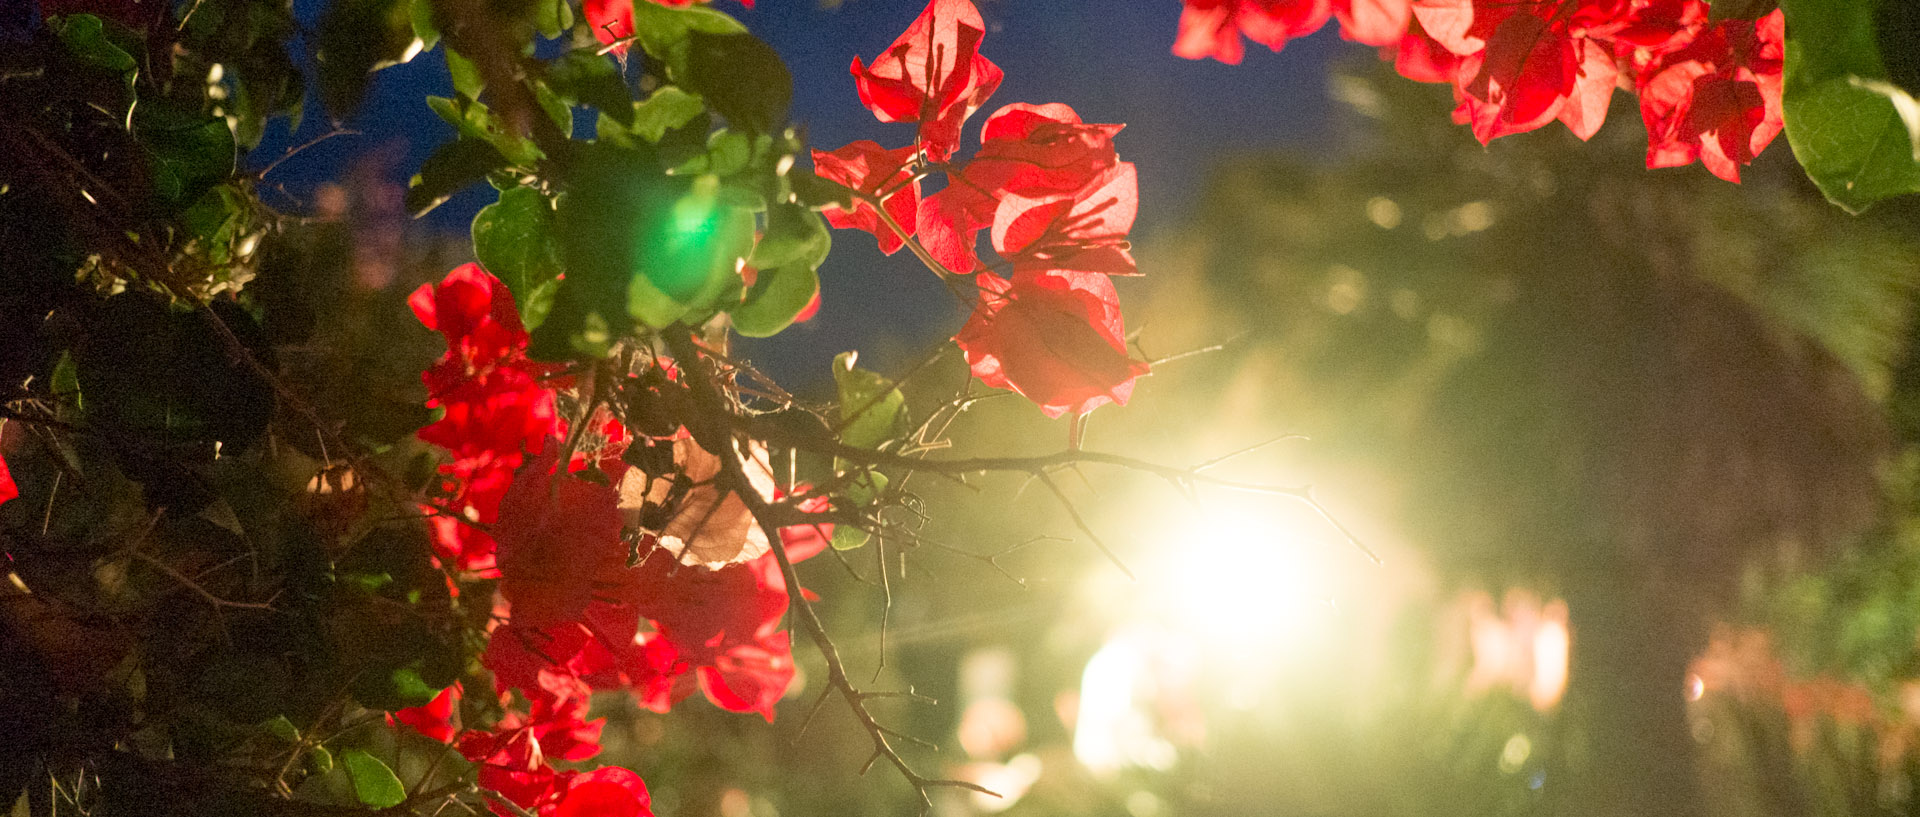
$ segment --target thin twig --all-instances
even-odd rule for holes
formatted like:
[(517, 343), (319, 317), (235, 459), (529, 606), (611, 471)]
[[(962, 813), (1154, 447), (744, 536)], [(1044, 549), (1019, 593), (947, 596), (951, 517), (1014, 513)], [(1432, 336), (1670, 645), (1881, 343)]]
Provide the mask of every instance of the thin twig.
[[(345, 128), (335, 127), (302, 144), (289, 149), (284, 153), (269, 163), (255, 174), (255, 178), (262, 181), (281, 164), (302, 152), (332, 138), (343, 136), (357, 136), (363, 134), (359, 131)], [(197, 8), (200, 0), (196, 0), (195, 7)]]
[(1294, 440), (1306, 440), (1310, 439), (1307, 435), (1299, 434), (1285, 434), (1267, 440), (1226, 453), (1202, 462), (1191, 467), (1193, 472), (1200, 472), (1211, 468), (1233, 458), (1285, 441)]
[(893, 746), (893, 739), (906, 737), (882, 725), (868, 709), (862, 692), (852, 683), (836, 645), (812, 605), (803, 594), (797, 574), (782, 537), (777, 508), (754, 491), (732, 439), (734, 433), (727, 418), (737, 418), (711, 376), (711, 364), (700, 355), (689, 334), (679, 326), (662, 333), (663, 340), (684, 369), (698, 412), (688, 419), (688, 429), (702, 446), (719, 452), (722, 479), (746, 505), (769, 542), (784, 582), (794, 618), (820, 653), (827, 666), (827, 686), (837, 691), (871, 738), (875, 752), (866, 765), (867, 769), (884, 758), (920, 794), (923, 810), (931, 808), (930, 789), (953, 786), (999, 797), (997, 793), (970, 782), (924, 777)]
[(131, 553), (133, 557), (144, 562), (177, 581), (180, 585), (194, 593), (216, 607), (230, 607), (234, 608), (268, 610), (272, 609), (270, 603), (240, 602), (222, 598), (208, 590), (193, 579), (184, 575), (163, 561), (135, 548)]

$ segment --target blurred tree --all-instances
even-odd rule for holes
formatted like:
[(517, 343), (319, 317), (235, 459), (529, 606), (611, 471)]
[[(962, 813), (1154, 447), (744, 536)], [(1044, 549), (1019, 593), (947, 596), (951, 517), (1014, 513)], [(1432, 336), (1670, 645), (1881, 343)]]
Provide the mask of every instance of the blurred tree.
[(1229, 394), (1247, 390), (1259, 397), (1226, 403), (1287, 419), (1283, 430), (1313, 433), (1324, 447), (1394, 463), (1409, 478), (1408, 528), (1452, 574), (1484, 582), (1534, 584), (1570, 600), (1574, 643), (1561, 767), (1548, 774), (1547, 803), (1554, 812), (1600, 815), (1688, 815), (1702, 812), (1682, 687), (1689, 660), (1704, 648), (1712, 616), (1730, 612), (1743, 571), (1755, 561), (1792, 569), (1848, 542), (1877, 507), (1876, 468), (1889, 443), (1881, 403), (1903, 348), (1910, 290), (1920, 269), (1911, 232), (1912, 208), (1889, 207), (1873, 220), (1850, 219), (1828, 210), (1784, 162), (1762, 162), (1738, 189), (1696, 171), (1639, 171), (1638, 135), (1614, 128), (1584, 145), (1558, 132), (1504, 140), (1483, 150), (1445, 122), (1446, 93), (1387, 81), (1379, 70), (1341, 78), (1334, 89), (1360, 114), (1352, 158), (1335, 167), (1257, 156), (1224, 165), (1181, 251), (1204, 267), (1202, 300), (1226, 311), (1212, 328), (1242, 350), (1214, 362)]

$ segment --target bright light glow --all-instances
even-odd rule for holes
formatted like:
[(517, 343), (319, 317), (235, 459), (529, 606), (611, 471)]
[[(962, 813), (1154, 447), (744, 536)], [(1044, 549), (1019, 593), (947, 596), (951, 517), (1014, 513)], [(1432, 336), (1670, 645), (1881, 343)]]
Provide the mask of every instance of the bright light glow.
[(1094, 775), (1108, 777), (1130, 766), (1162, 770), (1171, 768), (1178, 755), (1174, 747), (1160, 736), (1147, 712), (1154, 702), (1153, 657), (1139, 637), (1124, 633), (1112, 639), (1091, 658), (1083, 672), (1073, 745), (1074, 756)]
[(1357, 672), (1378, 672), (1378, 665), (1361, 654), (1380, 641), (1387, 615), (1381, 599), (1406, 591), (1385, 584), (1400, 573), (1383, 572), (1310, 505), (1283, 496), (1204, 491), (1195, 502), (1143, 501), (1130, 504), (1131, 516), (1113, 524), (1129, 531), (1139, 548), (1122, 554), (1137, 579), (1129, 580), (1112, 569), (1090, 573), (1084, 586), (1086, 609), (1103, 611), (1113, 624), (1106, 642), (1087, 663), (1070, 713), (1061, 717), (1074, 731), (1073, 754), (1094, 777), (1110, 780), (1124, 770), (1166, 771), (1223, 735), (1259, 728), (1283, 728), (1284, 699), (1302, 695), (1319, 700), (1357, 690)]
[(1271, 497), (1235, 498), (1186, 509), (1183, 519), (1158, 534), (1163, 545), (1144, 571), (1140, 587), (1130, 595), (1150, 622), (1190, 640), (1212, 661), (1228, 663), (1253, 677), (1271, 675), (1280, 662), (1328, 644), (1338, 610), (1335, 606), (1345, 562), (1361, 562), (1355, 553), (1328, 537), (1327, 525), (1302, 503)]

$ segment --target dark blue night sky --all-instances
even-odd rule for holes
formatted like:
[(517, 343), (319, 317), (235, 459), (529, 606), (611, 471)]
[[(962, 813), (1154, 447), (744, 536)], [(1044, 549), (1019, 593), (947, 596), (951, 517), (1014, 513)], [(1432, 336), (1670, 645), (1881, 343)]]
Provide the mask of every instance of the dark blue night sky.
[[(1141, 203), (1136, 238), (1173, 223), (1193, 203), (1207, 168), (1224, 153), (1260, 147), (1322, 148), (1330, 138), (1326, 64), (1332, 56), (1362, 52), (1330, 31), (1292, 43), (1279, 55), (1254, 45), (1241, 66), (1183, 60), (1170, 54), (1181, 6), (1172, 0), (976, 0), (990, 29), (981, 50), (1006, 72), (1001, 89), (969, 123), (965, 144), (977, 144), (977, 127), (986, 114), (1009, 102), (1066, 102), (1088, 121), (1126, 123), (1116, 143), (1122, 158), (1139, 165)], [(859, 104), (847, 66), (856, 54), (870, 60), (892, 42), (923, 8), (923, 0), (849, 0), (837, 8), (821, 9), (815, 0), (762, 0), (750, 11), (730, 0), (718, 3), (783, 55), (796, 81), (792, 118), (808, 127), (812, 144), (827, 150), (861, 138), (895, 147), (913, 138), (913, 126), (879, 123)], [(818, 319), (750, 349), (755, 358), (777, 372), (818, 369), (838, 350), (872, 343), (873, 316), (886, 316), (900, 327), (899, 358), (877, 348), (881, 367), (902, 366), (915, 350), (952, 333), (965, 318), (951, 294), (905, 254), (881, 257), (866, 234), (838, 232), (833, 255), (823, 269), (823, 311)], [(403, 152), (396, 172), (407, 173), (453, 133), (423, 105), (423, 95), (452, 93), (442, 60), (422, 58), (379, 73), (365, 109), (347, 125), (363, 135), (330, 139), (288, 161), (267, 180), (303, 201), (321, 181), (338, 178), (353, 158), (379, 147)], [(277, 125), (253, 157), (259, 165), (329, 129), (316, 99), (308, 101), (310, 115), (296, 135)], [(458, 234), (494, 194), (482, 185), (445, 204), (424, 219), (432, 228)], [(307, 23), (316, 20), (326, 0), (296, 0), (296, 12)]]

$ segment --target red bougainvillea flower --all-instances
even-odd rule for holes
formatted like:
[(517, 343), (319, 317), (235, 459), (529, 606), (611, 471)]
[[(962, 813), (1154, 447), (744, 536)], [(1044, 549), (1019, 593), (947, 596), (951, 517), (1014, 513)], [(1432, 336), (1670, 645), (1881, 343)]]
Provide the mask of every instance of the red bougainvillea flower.
[(1118, 162), (1112, 140), (1124, 125), (1083, 123), (1077, 113), (1062, 103), (1042, 105), (1014, 104), (1003, 107), (987, 119), (982, 130), (982, 147), (960, 172), (950, 174), (948, 187), (923, 201), (919, 231), (920, 242), (949, 270), (966, 275), (979, 266), (974, 251), (976, 231), (991, 225), (1001, 196), (1009, 194), (1032, 198), (1079, 191)]
[[(524, 451), (538, 451), (548, 437), (558, 434), (561, 426), (553, 392), (540, 382), (552, 369), (525, 357), (527, 338), (509, 289), (475, 263), (453, 269), (439, 284), (422, 285), (408, 301), (419, 321), (446, 336), (448, 352), (422, 375), (429, 391), (429, 406), (444, 410), (442, 418), (418, 431), (420, 439), (449, 450), (454, 459), (439, 469), (448, 479), (450, 510), (482, 525), (491, 524)], [(476, 526), (443, 516), (433, 519), (434, 543), (439, 556), (462, 570), (484, 570), (493, 567), (494, 541)]]
[[(620, 540), (622, 526), (617, 493), (609, 486), (555, 473), (555, 455), (549, 452), (530, 461), (517, 471), (512, 484), (502, 499), (493, 533), (497, 544), (501, 594), (511, 603), (513, 620), (535, 626), (577, 619), (596, 595), (623, 581), (626, 554)], [(547, 445), (549, 451), (559, 448), (557, 442)]]
[[(818, 175), (869, 195), (885, 195), (880, 201), (888, 215), (910, 235), (918, 222), (920, 187), (909, 166), (917, 152), (910, 146), (888, 151), (872, 141), (862, 139), (831, 152), (814, 150), (812, 154)], [(880, 215), (869, 203), (857, 202), (851, 212), (831, 206), (822, 212), (833, 227), (865, 230), (875, 235), (882, 253), (891, 254), (903, 247), (903, 238), (886, 225)]]
[(1126, 239), (1138, 212), (1137, 175), (1133, 163), (1120, 161), (1076, 192), (1032, 198), (1019, 195), (1004, 196), (995, 212), (991, 237), (994, 249), (1011, 262), (1016, 279), (1023, 272), (1078, 272), (1131, 275), (1137, 271)]
[(621, 41), (633, 35), (633, 0), (584, 0), (582, 7), (583, 14), (596, 38), (603, 44), (615, 45), (611, 53), (624, 54), (628, 45)]
[(541, 685), (521, 690), (530, 698), (530, 709), (526, 714), (510, 711), (494, 726), (494, 732), (524, 731), (538, 742), (544, 757), (573, 761), (587, 760), (599, 753), (603, 719), (586, 720), (592, 690), (583, 681), (570, 675), (549, 672), (541, 675)]
[(1649, 132), (1648, 167), (1682, 166), (1698, 160), (1719, 178), (1738, 182), (1740, 165), (1748, 164), (1782, 131), (1781, 80), (1784, 34), (1783, 16), (1776, 10), (1757, 21), (1727, 20), (1709, 28), (1687, 46), (1645, 66), (1637, 73), (1642, 113)]
[(986, 27), (976, 7), (968, 0), (933, 0), (908, 29), (868, 68), (857, 56), (850, 67), (861, 101), (882, 122), (919, 122), (919, 143), (932, 161), (945, 161), (959, 145), (961, 124), (991, 96), (1002, 80), (1002, 70), (977, 52)]
[[(772, 721), (773, 706), (792, 679), (793, 665), (785, 632), (776, 631), (789, 603), (783, 586), (766, 586), (748, 564), (732, 565), (716, 570), (679, 564), (664, 553), (642, 564), (645, 591), (640, 609), (656, 629), (640, 637), (658, 671), (673, 682), (652, 688), (653, 697), (642, 697), (642, 704), (661, 711), (690, 694), (696, 681), (718, 681), (707, 686), (713, 702), (732, 711), (756, 711)], [(750, 690), (753, 694), (738, 694), (734, 690)]]
[(421, 706), (394, 711), (389, 718), (390, 722), (405, 724), (423, 735), (441, 742), (452, 742), (459, 731), (458, 724), (459, 703), (463, 693), (460, 685), (456, 683), (444, 689), (428, 703)]
[[(1241, 35), (1274, 45), (1317, 28), (1329, 3), (1345, 38), (1376, 45), (1402, 75), (1418, 81), (1451, 83), (1457, 104), (1452, 116), (1483, 142), (1558, 121), (1583, 140), (1591, 137), (1603, 124), (1615, 88), (1630, 86), (1641, 98), (1641, 111), (1649, 132), (1648, 165), (1653, 168), (1700, 162), (1721, 178), (1738, 181), (1738, 168), (1763, 150), (1781, 130), (1782, 18), (1775, 12), (1757, 21), (1711, 21), (1707, 0), (1281, 0), (1186, 0), (1175, 54), (1237, 62), (1242, 53)], [(923, 225), (936, 221), (960, 222), (951, 203), (936, 194), (923, 210)]]
[(543, 809), (542, 817), (652, 817), (649, 793), (640, 777), (628, 769), (617, 767), (605, 767), (584, 773), (570, 779), (564, 792), (549, 812)]
[[(455, 748), (467, 759), (478, 767), (477, 781), (480, 787), (496, 793), (524, 809), (536, 809), (553, 799), (556, 787), (563, 786), (565, 781), (547, 762), (537, 739), (524, 729), (499, 732), (467, 731), (460, 736)], [(495, 805), (492, 811), (502, 817), (511, 817), (511, 812)]]
[[(548, 759), (583, 761), (599, 753), (603, 720), (584, 721), (588, 706), (588, 689), (578, 679), (546, 673), (542, 681), (553, 681), (549, 686), (530, 689), (531, 709), (527, 714), (509, 711), (489, 732), (467, 730), (454, 743), (462, 755), (480, 767), (478, 782), (525, 809), (534, 809), (543, 815), (554, 815), (583, 777), (575, 771), (555, 772)], [(496, 805), (495, 814), (511, 814)], [(644, 798), (644, 787), (638, 793)]]
[[(637, 596), (642, 614), (653, 623), (654, 632), (639, 635), (643, 656), (655, 678), (665, 680), (635, 690), (644, 705), (662, 712), (700, 687), (716, 705), (731, 711), (760, 713), (771, 722), (775, 705), (793, 679), (793, 668), (789, 635), (779, 629), (790, 600), (774, 554), (716, 569), (679, 564), (664, 550), (646, 559), (637, 569), (642, 577)], [(823, 551), (832, 534), (832, 525), (786, 527), (780, 532), (790, 559), (797, 562)], [(819, 497), (799, 503), (801, 511), (825, 512), (829, 500)]]
[(1324, 26), (1334, 10), (1329, 0), (1186, 0), (1173, 50), (1174, 55), (1189, 59), (1213, 58), (1226, 64), (1239, 64), (1244, 54), (1242, 35), (1276, 51), (1280, 51), (1288, 40), (1310, 34)]
[(1468, 125), (1483, 143), (1499, 137), (1534, 129), (1557, 119), (1582, 139), (1589, 138), (1602, 124), (1617, 78), (1617, 66), (1610, 34), (1625, 25), (1626, 0), (1571, 0), (1567, 3), (1498, 3), (1487, 0), (1416, 0), (1411, 9), (1417, 22), (1396, 56), (1396, 67), (1402, 74), (1421, 81), (1452, 81), (1456, 89), (1455, 121)]
[(1070, 412), (1084, 414), (1108, 402), (1124, 404), (1130, 396), (1135, 379), (1148, 373), (1147, 363), (1128, 358), (1124, 346), (1124, 332), (1115, 291), (1108, 275), (1095, 273), (1016, 271), (1010, 281), (985, 272), (975, 276), (980, 288), (979, 303), (955, 340), (964, 352), (974, 375), (989, 386), (1012, 389), (1034, 401), (1051, 418)]
[(1396, 46), (1381, 48), (1383, 57), (1391, 59), (1398, 74), (1415, 81), (1433, 83), (1450, 83), (1459, 71), (1460, 57), (1426, 33), (1420, 23), (1416, 21), (1410, 23), (1406, 34)]
[[(769, 719), (793, 675), (789, 638), (778, 628), (787, 608), (785, 586), (773, 554), (715, 569), (679, 563), (662, 547), (631, 570), (618, 570), (612, 584), (600, 580), (589, 604), (574, 620), (536, 625), (525, 623), (509, 612), (493, 631), (482, 661), (501, 690), (516, 689), (533, 701), (585, 700), (585, 687), (601, 690), (628, 689), (646, 706), (662, 712), (700, 688), (718, 705), (733, 711), (758, 712)], [(791, 559), (799, 561), (823, 550), (833, 530), (831, 525), (785, 527), (781, 533)], [(801, 511), (825, 512), (829, 500), (818, 496), (799, 504)], [(512, 577), (518, 564), (508, 559), (502, 574)], [(640, 632), (644, 621), (652, 631)]]
[(1347, 39), (1374, 46), (1391, 46), (1399, 43), (1407, 33), (1411, 17), (1411, 0), (1333, 0), (1333, 13), (1340, 25), (1342, 36)]

